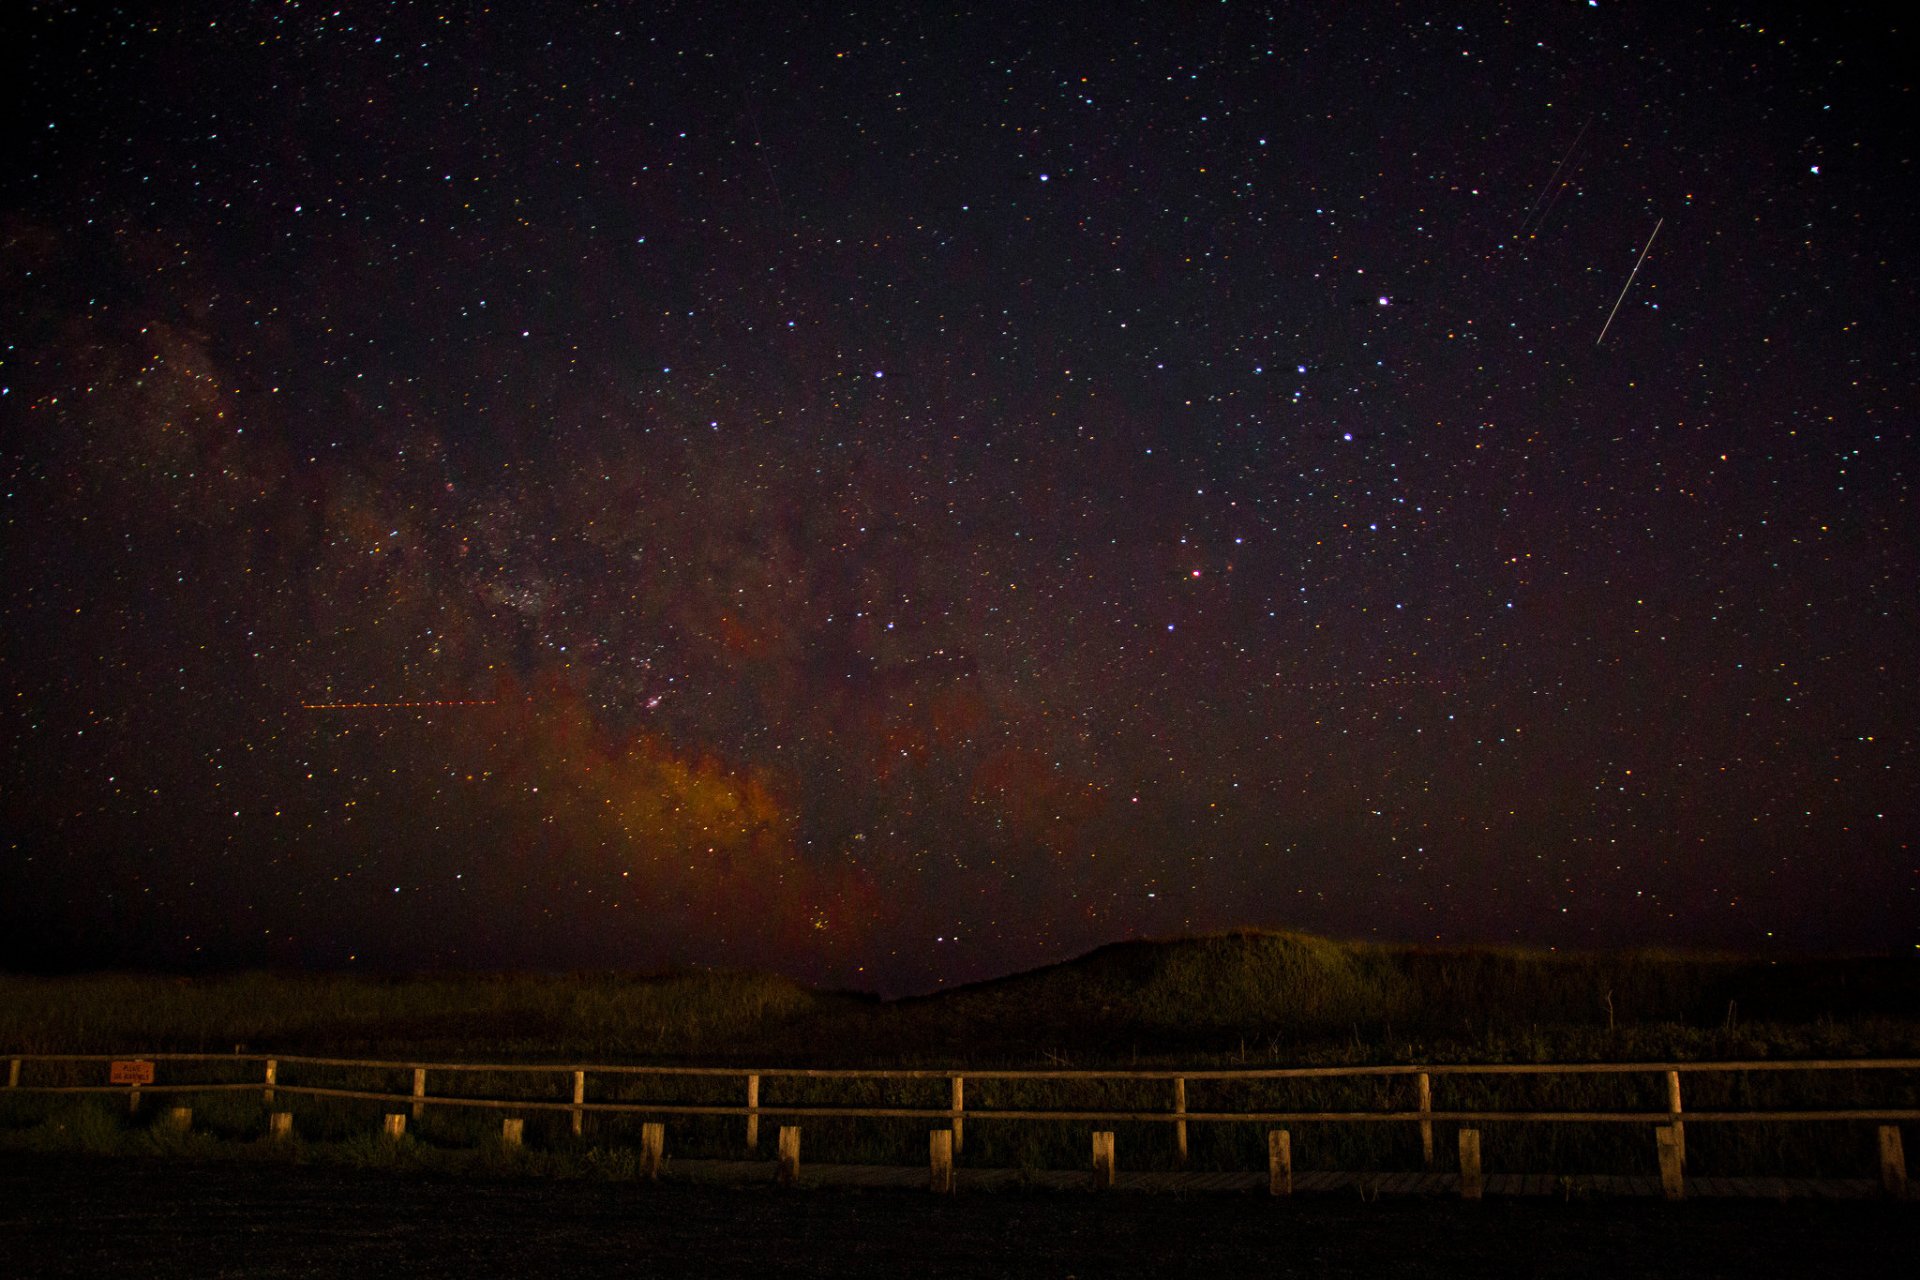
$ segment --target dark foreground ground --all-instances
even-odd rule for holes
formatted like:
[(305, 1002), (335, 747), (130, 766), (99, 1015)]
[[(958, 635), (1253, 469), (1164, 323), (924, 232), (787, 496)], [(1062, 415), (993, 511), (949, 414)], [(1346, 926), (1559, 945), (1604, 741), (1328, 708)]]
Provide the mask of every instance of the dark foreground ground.
[(540, 1181), (442, 1180), (369, 1171), (40, 1156), (0, 1156), (0, 1277), (477, 1277), (555, 1275), (580, 1280), (617, 1276), (1074, 1277), (1147, 1276), (1398, 1277), (1890, 1276), (1909, 1273), (1920, 1236), (1920, 1205), (1876, 1202), (1491, 1201), (1473, 1206), (1445, 1198), (1362, 1201), (1354, 1195), (1302, 1196), (1280, 1203), (1261, 1196), (999, 1191), (939, 1199), (923, 1191), (798, 1190)]

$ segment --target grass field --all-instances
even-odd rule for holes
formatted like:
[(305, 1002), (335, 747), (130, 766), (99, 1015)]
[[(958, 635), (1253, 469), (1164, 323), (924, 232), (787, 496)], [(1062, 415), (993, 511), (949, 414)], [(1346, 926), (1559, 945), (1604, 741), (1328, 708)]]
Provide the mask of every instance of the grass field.
[[(1445, 951), (1348, 944), (1275, 931), (1110, 945), (1073, 962), (933, 996), (888, 1002), (755, 974), (362, 977), (256, 974), (190, 979), (126, 975), (0, 979), (0, 1053), (235, 1051), (474, 1061), (681, 1063), (748, 1066), (1103, 1067), (1920, 1057), (1920, 964), (1904, 957), (1767, 961), (1640, 952), (1584, 955), (1498, 950)], [(527, 1151), (500, 1149), (497, 1113), (430, 1109), (399, 1146), (373, 1139), (379, 1104), (299, 1099), (295, 1158), (335, 1162), (630, 1177), (638, 1119), (597, 1118), (576, 1138), (561, 1115), (529, 1115)], [(260, 1142), (267, 1108), (255, 1093), (196, 1098), (196, 1133), (180, 1138), (112, 1103), (17, 1096), (0, 1101), (0, 1148), (289, 1156)], [(1871, 1169), (1870, 1125), (1698, 1126), (1688, 1130), (1691, 1172), (1861, 1175)], [(1689, 1076), (1688, 1109), (1920, 1105), (1920, 1074), (1786, 1073), (1755, 1077)], [(1644, 1173), (1652, 1142), (1640, 1126), (1500, 1125), (1484, 1135), (1489, 1169)], [(1654, 1109), (1664, 1106), (1659, 1077), (1485, 1078), (1446, 1082), (1439, 1108)], [(1188, 1109), (1405, 1109), (1407, 1080), (1191, 1082)], [(1394, 1169), (1419, 1167), (1412, 1125), (1321, 1124), (1295, 1137), (1302, 1168)], [(1004, 1121), (969, 1126), (967, 1162), (1020, 1168), (1082, 1165), (1091, 1126)], [(970, 1084), (969, 1107), (1167, 1108), (1165, 1081), (1083, 1085), (1010, 1080)], [(917, 1163), (924, 1159), (927, 1120), (809, 1122), (809, 1158)], [(945, 1106), (936, 1083), (770, 1081), (762, 1105), (835, 1101), (874, 1105)], [(1261, 1168), (1265, 1132), (1255, 1124), (1193, 1125), (1190, 1162), (1197, 1168)], [(739, 1103), (737, 1081), (602, 1079), (595, 1099)], [(679, 1154), (740, 1155), (738, 1120), (675, 1119), (670, 1145)], [(495, 1074), (434, 1082), (479, 1096), (564, 1097), (557, 1077)], [(1166, 1126), (1118, 1125), (1128, 1167), (1162, 1167), (1172, 1159)], [(326, 1084), (404, 1091), (393, 1073), (336, 1069)]]
[(0, 1156), (0, 1274), (59, 1280), (135, 1275), (147, 1280), (202, 1280), (206, 1277), (406, 1276), (411, 1280), (478, 1280), (494, 1276), (637, 1277), (832, 1277), (836, 1280), (992, 1277), (1313, 1280), (1503, 1280), (1897, 1276), (1912, 1264), (1913, 1206), (1878, 1203), (1696, 1201), (1685, 1204), (1500, 1199), (1471, 1207), (1446, 1199), (1130, 1195), (1096, 1196), (1010, 1190), (942, 1198), (912, 1191), (788, 1195), (753, 1189), (474, 1177), (458, 1179), (281, 1166), (269, 1170), (231, 1162), (159, 1163), (67, 1156)]

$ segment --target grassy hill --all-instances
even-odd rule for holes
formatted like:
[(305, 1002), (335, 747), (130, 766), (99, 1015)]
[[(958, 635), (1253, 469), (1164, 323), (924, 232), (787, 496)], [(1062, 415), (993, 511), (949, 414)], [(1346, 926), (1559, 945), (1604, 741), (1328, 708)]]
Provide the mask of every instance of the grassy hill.
[(447, 975), (386, 979), (330, 975), (248, 974), (195, 979), (121, 975), (0, 979), (0, 1052), (231, 1050), (482, 1058), (806, 1063), (1021, 1065), (1067, 1062), (1364, 1060), (1920, 1053), (1920, 963), (1908, 958), (1817, 958), (1786, 961), (1648, 952), (1576, 955), (1505, 949), (1429, 949), (1346, 943), (1285, 931), (1251, 931), (1110, 945), (1063, 964), (936, 994), (890, 1002), (856, 994), (818, 991), (772, 975), (698, 972), (657, 975)]

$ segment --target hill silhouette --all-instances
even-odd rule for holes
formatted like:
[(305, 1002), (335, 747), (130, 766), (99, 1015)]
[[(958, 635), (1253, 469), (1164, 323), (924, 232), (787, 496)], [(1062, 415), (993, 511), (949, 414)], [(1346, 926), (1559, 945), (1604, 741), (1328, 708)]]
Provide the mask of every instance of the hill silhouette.
[(817, 990), (772, 974), (694, 971), (659, 974), (349, 976), (251, 973), (190, 979), (140, 975), (0, 979), (0, 1052), (232, 1050), (485, 1058), (800, 1063), (1006, 1065), (1221, 1058), (1270, 1060), (1753, 1054), (1920, 1051), (1920, 964), (1908, 957), (1817, 957), (1786, 960), (1644, 951), (1577, 954), (1494, 948), (1439, 949), (1343, 942), (1290, 931), (1246, 929), (1211, 935), (1114, 943), (1060, 964), (929, 995), (886, 1001), (860, 993)]

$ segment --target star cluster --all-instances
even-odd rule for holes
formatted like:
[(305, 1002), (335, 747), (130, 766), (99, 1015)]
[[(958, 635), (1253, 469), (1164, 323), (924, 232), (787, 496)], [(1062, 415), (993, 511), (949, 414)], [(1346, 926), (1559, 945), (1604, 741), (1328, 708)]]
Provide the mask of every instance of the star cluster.
[(894, 6), (835, 16), (755, 5), (321, 5), (29, 6), (5, 19), (18, 125), (6, 158), (0, 410), (2, 960), (9, 964), (549, 965), (749, 964), (894, 991), (992, 975), (1119, 937), (1261, 923), (1407, 941), (1909, 948), (1920, 941), (1915, 769), (1914, 131), (1902, 33), (1754, 6)]

